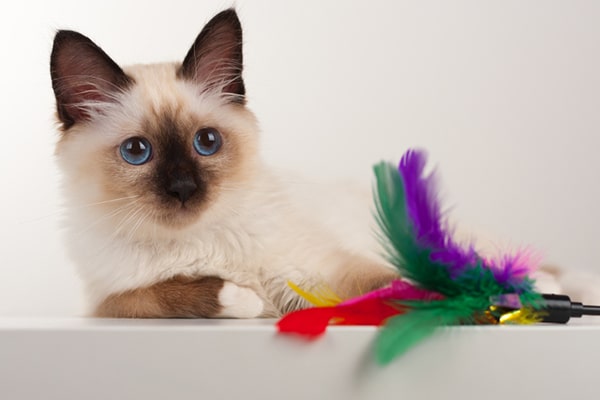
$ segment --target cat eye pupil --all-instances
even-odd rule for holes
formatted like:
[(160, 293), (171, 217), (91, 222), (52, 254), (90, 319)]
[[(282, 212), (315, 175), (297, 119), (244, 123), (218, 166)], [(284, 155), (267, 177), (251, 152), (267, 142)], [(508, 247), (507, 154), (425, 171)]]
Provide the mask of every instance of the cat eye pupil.
[(205, 156), (209, 156), (215, 154), (220, 148), (222, 144), (222, 140), (221, 135), (217, 129), (213, 128), (201, 128), (196, 134), (194, 141), (194, 147), (198, 154)]
[(140, 137), (135, 137), (124, 140), (120, 147), (120, 153), (122, 158), (128, 163), (134, 165), (140, 165), (145, 163), (149, 161), (151, 157), (152, 151), (150, 143), (147, 139)]
[(207, 132), (209, 133), (202, 134), (200, 137), (200, 139), (202, 143), (202, 145), (207, 146), (207, 147), (212, 145), (216, 140), (215, 138), (215, 134), (212, 132)]
[(135, 155), (139, 155), (143, 153), (146, 149), (147, 148), (145, 144), (140, 140), (135, 140), (137, 141), (131, 141), (127, 143), (126, 148), (129, 153)]

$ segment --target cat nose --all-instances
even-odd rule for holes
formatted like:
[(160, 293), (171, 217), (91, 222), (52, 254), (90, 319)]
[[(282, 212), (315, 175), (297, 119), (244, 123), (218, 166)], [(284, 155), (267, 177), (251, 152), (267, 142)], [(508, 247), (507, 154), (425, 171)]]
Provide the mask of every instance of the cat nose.
[(184, 204), (196, 191), (198, 187), (193, 178), (193, 177), (185, 175), (187, 176), (177, 177), (172, 179), (167, 188), (167, 192), (169, 195), (179, 199)]

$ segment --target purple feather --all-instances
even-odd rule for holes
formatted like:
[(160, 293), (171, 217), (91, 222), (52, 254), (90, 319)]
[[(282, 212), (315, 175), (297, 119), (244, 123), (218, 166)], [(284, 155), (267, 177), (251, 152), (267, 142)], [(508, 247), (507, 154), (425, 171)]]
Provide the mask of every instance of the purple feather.
[(449, 269), (450, 276), (454, 278), (468, 266), (473, 266), (477, 263), (478, 257), (472, 245), (464, 249), (452, 240), (442, 225), (442, 215), (439, 205), (437, 191), (436, 178), (433, 173), (427, 176), (424, 173), (427, 158), (425, 152), (416, 150), (409, 150), (403, 156), (400, 162), (399, 171), (403, 180), (406, 199), (407, 213), (412, 222), (415, 229), (415, 235), (419, 244), (432, 250), (431, 257), (432, 261), (441, 263)]
[(460, 246), (451, 238), (445, 225), (442, 220), (442, 213), (440, 209), (435, 174), (425, 175), (424, 171), (427, 157), (425, 151), (409, 150), (403, 156), (400, 162), (399, 169), (404, 185), (407, 212), (415, 230), (414, 234), (418, 244), (431, 250), (430, 260), (440, 264), (448, 269), (451, 278), (455, 279), (467, 268), (475, 268), (479, 265), (492, 271), (497, 282), (508, 289), (513, 288), (519, 289), (525, 282), (524, 278), (528, 275), (536, 264), (536, 257), (529, 251), (525, 250), (499, 257), (494, 260), (484, 260), (477, 253), (472, 245), (465, 247)]
[(528, 276), (539, 262), (539, 255), (528, 249), (523, 249), (512, 254), (508, 254), (498, 257), (494, 260), (484, 260), (484, 266), (488, 268), (492, 271), (497, 282), (506, 287), (512, 287), (519, 290), (524, 282), (524, 278)]

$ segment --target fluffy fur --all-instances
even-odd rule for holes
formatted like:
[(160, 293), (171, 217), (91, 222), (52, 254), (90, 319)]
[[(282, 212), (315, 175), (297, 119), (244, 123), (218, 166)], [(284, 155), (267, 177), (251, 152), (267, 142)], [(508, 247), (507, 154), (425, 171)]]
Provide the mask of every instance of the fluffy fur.
[[(183, 63), (130, 66), (122, 70), (88, 39), (76, 33), (58, 32), (51, 63), (59, 120), (63, 129), (55, 152), (64, 177), (67, 243), (68, 249), (86, 286), (95, 315), (125, 317), (241, 317), (274, 316), (303, 306), (303, 302), (286, 286), (289, 280), (308, 288), (323, 281), (344, 298), (387, 284), (395, 275), (383, 264), (348, 250), (290, 195), (282, 179), (263, 164), (258, 154), (259, 131), (256, 119), (243, 102), (245, 93), (241, 76), (241, 31), (234, 11), (228, 10), (214, 17), (201, 33)], [(142, 165), (129, 165), (119, 154), (119, 146), (130, 137), (144, 137), (153, 145), (152, 160)], [(195, 133), (202, 127), (216, 128), (222, 134), (223, 144), (219, 152), (209, 157), (198, 156), (192, 145)], [(165, 193), (165, 180), (169, 180), (173, 170), (192, 175), (198, 187), (190, 199), (183, 201)]]

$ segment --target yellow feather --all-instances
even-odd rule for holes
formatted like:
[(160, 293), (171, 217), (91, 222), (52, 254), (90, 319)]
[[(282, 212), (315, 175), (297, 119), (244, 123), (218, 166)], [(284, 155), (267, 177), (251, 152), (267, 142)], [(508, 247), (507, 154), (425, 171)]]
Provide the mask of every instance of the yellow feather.
[(288, 281), (288, 286), (297, 293), (297, 294), (308, 302), (317, 307), (325, 307), (334, 306), (338, 304), (342, 301), (329, 287), (324, 284), (316, 287), (313, 292), (308, 292), (303, 290), (291, 281)]

